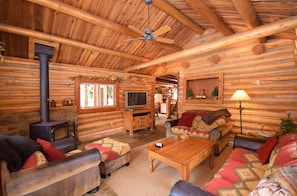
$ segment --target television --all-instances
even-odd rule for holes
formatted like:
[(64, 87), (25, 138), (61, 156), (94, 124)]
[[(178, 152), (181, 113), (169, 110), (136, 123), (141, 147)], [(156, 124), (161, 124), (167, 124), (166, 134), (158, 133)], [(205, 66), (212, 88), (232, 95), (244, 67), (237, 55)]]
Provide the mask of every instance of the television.
[(144, 91), (125, 91), (125, 108), (132, 108), (143, 107), (147, 106), (148, 102), (148, 93)]

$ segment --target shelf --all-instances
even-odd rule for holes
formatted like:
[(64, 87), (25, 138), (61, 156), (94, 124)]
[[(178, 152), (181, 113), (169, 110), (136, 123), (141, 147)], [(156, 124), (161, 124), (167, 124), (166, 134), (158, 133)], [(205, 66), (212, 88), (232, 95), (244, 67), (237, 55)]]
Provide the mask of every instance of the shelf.
[[(186, 91), (184, 93), (184, 98), (186, 103), (193, 103), (214, 104), (221, 104), (223, 101), (223, 73), (217, 73), (215, 74), (199, 75), (197, 76), (185, 77), (184, 82), (185, 87)], [(212, 96), (212, 93), (216, 86), (217, 88), (218, 86), (218, 95), (216, 98)], [(188, 96), (188, 91), (191, 90), (192, 92), (192, 96), (190, 99)], [(199, 98), (195, 98), (197, 97), (201, 97), (202, 95), (207, 97), (203, 99)]]
[(77, 106), (75, 105), (71, 105), (73, 106), (62, 106), (54, 107), (50, 107), (50, 110), (76, 110), (77, 108)]

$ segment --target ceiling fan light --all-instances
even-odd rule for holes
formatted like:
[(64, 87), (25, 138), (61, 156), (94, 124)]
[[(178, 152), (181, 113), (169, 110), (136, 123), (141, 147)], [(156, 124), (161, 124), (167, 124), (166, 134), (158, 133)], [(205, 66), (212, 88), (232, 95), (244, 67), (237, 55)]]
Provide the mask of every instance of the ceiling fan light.
[(148, 5), (152, 4), (152, 0), (145, 0), (145, 3)]

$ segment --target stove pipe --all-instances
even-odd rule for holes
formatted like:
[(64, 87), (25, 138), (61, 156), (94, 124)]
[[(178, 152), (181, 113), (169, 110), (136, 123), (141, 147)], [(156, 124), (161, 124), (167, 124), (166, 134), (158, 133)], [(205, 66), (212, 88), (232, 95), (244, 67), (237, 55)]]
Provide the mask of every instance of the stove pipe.
[(49, 76), (48, 65), (49, 59), (53, 56), (54, 52), (54, 48), (49, 46), (44, 45), (35, 43), (35, 55), (37, 55), (40, 62), (40, 117), (41, 122), (49, 122), (49, 104), (48, 100), (49, 96)]

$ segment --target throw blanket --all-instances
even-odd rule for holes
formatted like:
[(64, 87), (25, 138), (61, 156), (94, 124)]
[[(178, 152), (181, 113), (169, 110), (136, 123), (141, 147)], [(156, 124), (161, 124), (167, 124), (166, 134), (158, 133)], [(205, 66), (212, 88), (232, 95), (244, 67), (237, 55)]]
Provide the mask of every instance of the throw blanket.
[(208, 113), (204, 115), (202, 115), (202, 119), (206, 124), (210, 125), (214, 122), (219, 118), (223, 116), (227, 117), (228, 119), (231, 115), (227, 109), (219, 109), (221, 110), (211, 111)]
[(7, 163), (8, 170), (11, 172), (19, 171), (22, 167), (22, 166), (30, 155), (34, 153), (36, 151), (40, 151), (43, 149), (42, 148), (37, 142), (32, 139), (22, 136), (9, 136), (1, 134), (0, 135), (0, 149), (1, 151), (0, 156), (0, 160), (2, 161), (6, 161)]

